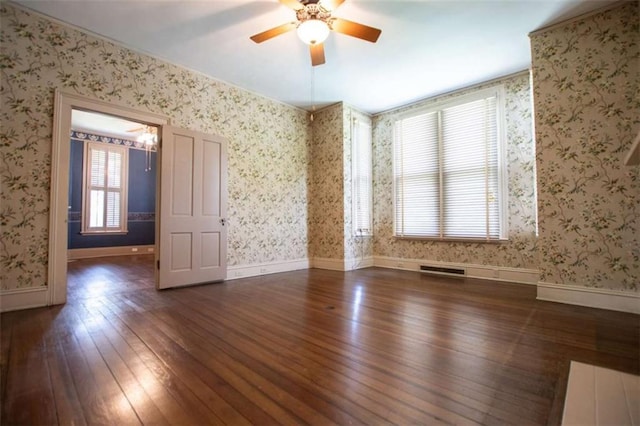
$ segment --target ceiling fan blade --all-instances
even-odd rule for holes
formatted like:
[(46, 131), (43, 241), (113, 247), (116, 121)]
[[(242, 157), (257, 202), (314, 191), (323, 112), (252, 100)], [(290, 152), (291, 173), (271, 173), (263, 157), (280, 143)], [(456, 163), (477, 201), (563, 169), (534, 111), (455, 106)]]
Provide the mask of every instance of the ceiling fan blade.
[(311, 56), (312, 66), (316, 66), (321, 65), (325, 63), (325, 59), (324, 48), (322, 43), (318, 44), (316, 44), (310, 45), (310, 52)]
[(339, 7), (346, 0), (321, 0), (322, 5), (326, 8), (332, 11), (333, 11)]
[(294, 10), (298, 10), (303, 8), (304, 6), (297, 0), (279, 0), (282, 4)]
[(375, 28), (354, 22), (339, 18), (333, 18), (331, 26), (334, 31), (347, 35), (368, 41), (374, 43), (376, 42), (381, 33), (380, 29)]
[(254, 35), (249, 38), (256, 43), (261, 43), (279, 35), (287, 32), (292, 30), (296, 28), (296, 22), (290, 22)]

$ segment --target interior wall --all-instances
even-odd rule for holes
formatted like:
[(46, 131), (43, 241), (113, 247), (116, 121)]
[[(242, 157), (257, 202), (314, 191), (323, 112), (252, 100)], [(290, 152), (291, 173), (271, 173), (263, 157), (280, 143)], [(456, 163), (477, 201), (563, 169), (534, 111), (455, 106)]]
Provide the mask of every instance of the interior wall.
[(623, 161), (640, 129), (640, 67), (638, 2), (627, 2), (610, 10), (536, 33), (531, 35), (532, 65), (535, 98), (540, 236), (539, 243), (541, 280), (548, 283), (592, 287), (626, 291), (638, 291), (640, 280), (640, 167), (624, 167)]
[[(528, 73), (521, 74), (453, 94), (429, 99), (422, 102), (373, 117), (374, 172), (374, 228), (373, 251), (375, 256), (441, 262), (461, 263), (502, 267), (537, 269), (535, 169), (535, 145), (533, 137), (530, 81)], [(400, 239), (393, 237), (394, 204), (393, 197), (393, 123), (402, 115), (466, 93), (500, 84), (504, 84), (506, 99), (505, 110), (508, 174), (508, 219), (509, 225), (508, 242), (496, 243), (441, 242), (432, 240)]]
[(2, 120), (1, 169), (2, 178), (0, 218), (2, 241), (0, 279), (0, 290), (45, 286), (47, 277), (52, 129), (54, 90), (58, 89), (170, 117), (173, 125), (223, 136), (229, 140), (229, 221), (228, 265), (245, 265), (307, 258), (307, 167), (311, 133), (306, 112), (265, 98), (95, 37), (2, 2), (0, 6), (0, 35), (3, 45), (1, 84), (3, 89), (0, 116)]
[(82, 226), (82, 206), (84, 147), (86, 142), (79, 140), (71, 140), (70, 155), (69, 192), (68, 249), (146, 245), (155, 245), (156, 172), (156, 152), (150, 152), (151, 170), (146, 172), (146, 150), (129, 148), (128, 160), (127, 227), (128, 231), (125, 235), (81, 234)]
[(310, 159), (310, 184), (309, 209), (310, 213), (309, 228), (309, 257), (314, 258), (332, 259), (339, 260), (344, 259), (344, 213), (345, 209), (344, 198), (343, 154), (344, 134), (344, 105), (340, 103), (317, 112), (312, 123), (312, 143)]
[(312, 144), (310, 170), (310, 222), (309, 226), (310, 242), (310, 257), (318, 259), (347, 260), (344, 268), (360, 267), (362, 259), (373, 256), (371, 238), (355, 237), (352, 228), (352, 118), (357, 117), (361, 120), (370, 120), (369, 116), (343, 103), (339, 103), (317, 112), (312, 123)]

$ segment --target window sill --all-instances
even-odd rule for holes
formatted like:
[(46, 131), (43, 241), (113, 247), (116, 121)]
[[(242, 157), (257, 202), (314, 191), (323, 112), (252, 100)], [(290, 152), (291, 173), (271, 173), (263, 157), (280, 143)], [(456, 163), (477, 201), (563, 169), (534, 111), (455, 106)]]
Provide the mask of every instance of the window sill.
[(90, 236), (96, 236), (117, 235), (127, 235), (129, 231), (84, 231), (80, 232), (81, 235)]
[(355, 237), (353, 238), (371, 238), (374, 236), (371, 234), (357, 234), (353, 236)]
[(472, 243), (495, 244), (502, 244), (510, 242), (508, 239), (493, 239), (489, 240), (482, 238), (438, 238), (432, 237), (410, 236), (400, 236), (394, 235), (394, 238), (401, 240), (416, 240), (437, 242), (450, 243)]

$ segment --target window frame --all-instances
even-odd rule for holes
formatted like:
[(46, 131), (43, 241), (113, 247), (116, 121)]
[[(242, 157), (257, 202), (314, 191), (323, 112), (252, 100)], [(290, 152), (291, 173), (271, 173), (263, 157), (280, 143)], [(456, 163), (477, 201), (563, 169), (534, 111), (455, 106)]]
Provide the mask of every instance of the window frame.
[[(352, 137), (351, 150), (352, 208), (352, 234), (357, 237), (369, 237), (373, 236), (373, 149), (372, 126), (371, 122), (354, 117), (351, 119), (351, 133)], [(359, 221), (359, 201), (361, 198), (359, 195), (359, 181), (361, 174), (359, 158), (365, 141), (369, 142), (366, 146), (368, 152), (369, 160), (368, 165), (369, 191), (367, 203), (368, 215), (368, 223), (366, 227), (362, 226)], [(358, 128), (361, 124), (368, 128), (367, 136), (364, 140), (359, 137), (361, 133)]]
[[(99, 142), (85, 141), (84, 145), (83, 162), (82, 193), (82, 212), (81, 235), (124, 235), (128, 233), (128, 223), (127, 219), (128, 209), (128, 159), (129, 150), (127, 147), (104, 143)], [(91, 185), (91, 152), (94, 150), (107, 151), (107, 158), (109, 152), (119, 153), (122, 157), (120, 178), (121, 183), (120, 194), (120, 223), (117, 228), (106, 226), (106, 213), (103, 217), (103, 222), (104, 226), (98, 227), (90, 227), (90, 192), (95, 187)], [(105, 212), (107, 208), (108, 181), (105, 175), (105, 185), (101, 187), (104, 192), (104, 200)], [(105, 174), (108, 173), (108, 165), (105, 168)]]
[[(503, 84), (491, 87), (439, 100), (428, 105), (411, 110), (398, 115), (393, 124), (392, 147), (393, 225), (393, 237), (399, 239), (426, 240), (446, 242), (501, 243), (509, 241), (508, 200), (508, 167), (505, 110), (505, 92)], [(496, 96), (496, 106), (497, 168), (498, 180), (497, 184), (498, 192), (498, 210), (500, 231), (498, 238), (484, 237), (453, 237), (443, 235), (443, 205), (440, 204), (438, 229), (440, 236), (402, 234), (398, 233), (397, 218), (397, 181), (396, 174), (397, 160), (396, 156), (398, 139), (397, 135), (399, 124), (404, 120), (436, 112), (440, 112), (446, 109), (489, 98)], [(441, 177), (443, 168), (442, 155), (442, 146), (438, 145), (439, 154), (438, 167)], [(438, 121), (438, 134), (442, 128), (442, 123)], [(439, 194), (441, 200), (446, 196), (442, 193)], [(439, 144), (443, 143), (440, 137)]]

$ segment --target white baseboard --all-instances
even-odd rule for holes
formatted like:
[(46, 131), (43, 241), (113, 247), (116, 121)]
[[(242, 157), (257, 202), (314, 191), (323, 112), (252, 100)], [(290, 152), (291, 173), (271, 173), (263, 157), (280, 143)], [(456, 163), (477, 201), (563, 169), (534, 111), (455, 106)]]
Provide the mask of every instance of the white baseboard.
[(462, 268), (466, 270), (465, 277), (498, 281), (533, 285), (537, 284), (539, 277), (539, 271), (531, 269), (503, 267), (497, 266), (433, 261), (428, 260), (397, 258), (381, 256), (374, 256), (374, 266), (388, 268), (415, 271), (420, 271), (420, 266), (423, 265), (448, 268)]
[(640, 314), (640, 294), (636, 292), (625, 292), (613, 290), (592, 288), (540, 282), (537, 285), (537, 299), (542, 300), (582, 306), (605, 309)]
[(239, 265), (229, 266), (227, 269), (227, 280), (230, 280), (276, 273), (305, 269), (309, 268), (309, 259), (299, 259), (297, 260), (264, 263), (248, 265)]
[(49, 296), (48, 287), (38, 287), (36, 288), (20, 289), (4, 291), (0, 292), (0, 312), (5, 312), (26, 309), (41, 307), (49, 305)]
[(341, 259), (319, 258), (311, 258), (311, 265), (312, 268), (342, 271), (347, 271), (375, 266), (374, 265), (374, 258), (371, 256), (361, 258)]
[(374, 256), (368, 256), (363, 258), (357, 258), (345, 259), (345, 264), (346, 270), (353, 270), (365, 268), (374, 266)]
[(154, 253), (155, 249), (155, 245), (143, 245), (141, 246), (132, 246), (110, 247), (87, 248), (73, 249), (68, 249), (68, 260), (114, 256), (130, 255), (149, 254)]

